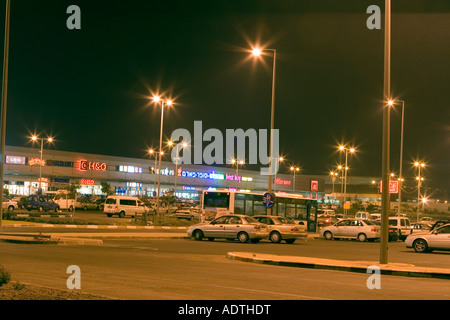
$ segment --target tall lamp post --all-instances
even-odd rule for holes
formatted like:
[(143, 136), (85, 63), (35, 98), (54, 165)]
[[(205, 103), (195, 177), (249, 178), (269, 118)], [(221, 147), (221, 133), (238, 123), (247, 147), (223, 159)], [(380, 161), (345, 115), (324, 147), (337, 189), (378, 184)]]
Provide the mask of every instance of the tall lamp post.
[(173, 101), (169, 99), (170, 100), (166, 100), (162, 99), (158, 96), (155, 96), (151, 99), (156, 103), (161, 102), (161, 113), (160, 134), (159, 152), (158, 171), (158, 181), (157, 198), (156, 211), (158, 215), (159, 213), (159, 208), (160, 188), (160, 176), (161, 176), (160, 172), (161, 168), (162, 144), (163, 129), (163, 125), (164, 105), (169, 106), (169, 107), (173, 105)]
[[(169, 141), (168, 144), (171, 147), (176, 146), (176, 157), (173, 157), (172, 159), (175, 163), (175, 170), (174, 174), (175, 178), (174, 185), (174, 193), (176, 199), (177, 181), (177, 173), (179, 157), (178, 158), (179, 152), (179, 144), (181, 143), (174, 143), (173, 141)], [(185, 141), (184, 143), (183, 141), (182, 146), (183, 149), (187, 147), (188, 145)]]
[[(35, 135), (34, 134), (31, 138), (32, 141), (35, 142), (40, 141), (40, 157), (39, 176), (39, 190), (42, 194), (42, 189), (41, 185), (42, 177), (43, 157), (43, 149), (44, 139), (42, 138), (40, 138)], [(46, 142), (51, 143), (53, 142), (53, 138), (52, 137), (48, 137), (46, 140)]]
[[(274, 192), (276, 192), (276, 187), (277, 171), (275, 171), (274, 180)], [(285, 159), (284, 157), (280, 156), (278, 159), (278, 163), (280, 163), (284, 161)]]
[(239, 183), (238, 176), (239, 165), (244, 165), (245, 163), (245, 161), (243, 160), (232, 159), (231, 162), (234, 165), (236, 165), (236, 178), (237, 184)]
[(341, 145), (339, 147), (340, 152), (341, 151), (345, 151), (345, 163), (344, 172), (345, 170), (344, 177), (344, 199), (343, 203), (344, 207), (344, 217), (347, 217), (347, 208), (345, 207), (346, 199), (347, 178), (348, 164), (348, 154), (349, 152), (352, 154), (356, 152), (356, 149), (352, 147), (350, 148), (346, 148), (345, 146)]
[(335, 182), (338, 175), (338, 173), (333, 171), (330, 171), (330, 174), (332, 182), (332, 198), (334, 199), (333, 201), (333, 205), (335, 200), (335, 194), (334, 196), (335, 191), (334, 186), (335, 188)]
[[(273, 161), (273, 138), (274, 124), (275, 102), (275, 90), (276, 68), (276, 49), (259, 49), (255, 48), (252, 50), (252, 54), (257, 57), (261, 55), (263, 51), (269, 51), (273, 52), (273, 61), (272, 84), (272, 88), (271, 109), (270, 142), (269, 172), (268, 183), (268, 192), (271, 193), (272, 191), (272, 173), (273, 167), (272, 169)], [(271, 208), (267, 208), (267, 214), (271, 214)]]
[(416, 161), (414, 164), (415, 167), (418, 168), (418, 176), (416, 177), (417, 183), (417, 192), (418, 190), (417, 199), (417, 221), (419, 221), (420, 207), (420, 192), (421, 184), (424, 180), (424, 179), (421, 175), (421, 168), (423, 168), (425, 167), (425, 163)]
[(153, 168), (154, 168), (153, 170), (155, 175), (154, 182), (154, 191), (156, 190), (157, 176), (156, 178), (157, 170), (157, 152), (153, 149), (149, 149), (148, 152), (150, 156), (154, 155), (155, 159), (155, 164)]
[(293, 193), (295, 193), (295, 179), (296, 173), (300, 171), (300, 168), (299, 167), (291, 166), (290, 169), (291, 172), (293, 172)]

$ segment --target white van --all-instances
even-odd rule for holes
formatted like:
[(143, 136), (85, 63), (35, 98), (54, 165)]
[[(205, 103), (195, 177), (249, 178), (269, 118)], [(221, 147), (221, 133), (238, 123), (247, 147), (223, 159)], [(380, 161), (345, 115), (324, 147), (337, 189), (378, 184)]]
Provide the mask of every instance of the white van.
[(134, 217), (136, 213), (137, 214), (147, 213), (149, 212), (149, 208), (145, 206), (143, 202), (136, 197), (128, 196), (108, 196), (105, 202), (104, 208), (104, 212), (108, 217), (112, 217), (113, 215), (117, 215), (121, 218), (126, 216), (130, 216)]
[(355, 216), (355, 220), (356, 219), (368, 220), (371, 219), (370, 214), (367, 212), (362, 211), (358, 211)]

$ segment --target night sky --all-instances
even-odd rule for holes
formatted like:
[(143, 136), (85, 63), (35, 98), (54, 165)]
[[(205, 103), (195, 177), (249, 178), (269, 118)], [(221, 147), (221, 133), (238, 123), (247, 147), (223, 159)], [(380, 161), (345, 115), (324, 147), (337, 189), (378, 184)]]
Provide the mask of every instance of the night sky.
[[(33, 133), (55, 136), (56, 141), (51, 149), (146, 159), (146, 150), (159, 144), (160, 106), (149, 103), (148, 96), (155, 92), (175, 98), (176, 106), (165, 113), (164, 131), (165, 141), (176, 128), (185, 128), (193, 132), (193, 121), (203, 121), (203, 129), (269, 129), (272, 76), (272, 60), (270, 55), (258, 60), (251, 58), (248, 50), (255, 44), (277, 50), (275, 125), (280, 131), (280, 148), (288, 163), (300, 166), (303, 174), (328, 174), (341, 159), (336, 147), (341, 143), (356, 147), (359, 153), (350, 159), (350, 175), (381, 177), (384, 30), (369, 30), (366, 25), (368, 5), (378, 5), (384, 13), (384, 0), (230, 1), (116, 1), (12, 0), (6, 145), (32, 146), (28, 137)], [(410, 181), (414, 179), (413, 160), (419, 160), (428, 163), (424, 175), (429, 188), (450, 190), (450, 110), (449, 106), (450, 58), (450, 2), (443, 0), (394, 0), (392, 8), (392, 52), (391, 87), (394, 98), (405, 100), (404, 175)], [(401, 104), (391, 114), (391, 170), (399, 172)], [(66, 8), (73, 3), (81, 8), (81, 30), (68, 30)], [(5, 1), (1, 1), (1, 32), (3, 36)], [(279, 172), (288, 173), (287, 165)]]

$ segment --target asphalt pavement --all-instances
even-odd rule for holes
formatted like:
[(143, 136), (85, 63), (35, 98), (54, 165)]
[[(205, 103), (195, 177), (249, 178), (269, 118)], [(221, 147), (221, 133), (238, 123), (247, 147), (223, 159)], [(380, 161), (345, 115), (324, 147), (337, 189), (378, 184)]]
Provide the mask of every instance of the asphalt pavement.
[[(19, 223), (3, 225), (0, 235), (0, 240), (18, 243), (31, 244), (36, 243), (41, 244), (46, 243), (60, 245), (85, 245), (102, 246), (104, 239), (188, 239), (186, 232), (187, 227), (126, 226), (96, 225), (53, 225), (45, 224), (37, 225)], [(379, 272), (381, 274), (414, 277), (420, 277), (446, 279), (450, 279), (450, 268), (437, 268), (417, 266), (411, 264), (395, 263), (381, 264), (375, 261), (359, 261), (328, 259), (297, 256), (278, 255), (248, 252), (228, 252), (227, 259), (253, 263), (302, 268), (334, 270), (350, 272), (365, 273)], [(27, 232), (15, 233), (15, 229), (24, 227), (39, 228), (41, 232)], [(312, 239), (319, 238), (319, 233), (309, 233), (308, 238)], [(53, 232), (57, 227), (59, 231), (65, 228), (73, 232)]]

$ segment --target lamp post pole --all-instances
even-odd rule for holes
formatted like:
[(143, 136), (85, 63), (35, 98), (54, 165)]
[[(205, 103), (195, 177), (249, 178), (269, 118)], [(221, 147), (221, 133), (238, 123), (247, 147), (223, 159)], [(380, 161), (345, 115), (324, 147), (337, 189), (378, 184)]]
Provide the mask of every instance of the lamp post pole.
[[(384, 187), (382, 191), (382, 211), (381, 226), (380, 249), (380, 257), (379, 262), (382, 264), (388, 264), (388, 223), (390, 195), (389, 190), (389, 172), (390, 150), (390, 106), (383, 104), (383, 123), (382, 146), (382, 183)], [(383, 100), (391, 98), (390, 89), (390, 66), (391, 44), (391, 0), (385, 0), (385, 11), (384, 62), (384, 75)]]
[(405, 105), (404, 101), (400, 101), (402, 102), (401, 130), (400, 151), (399, 175), (398, 184), (399, 188), (398, 189), (398, 216), (402, 215), (401, 214), (401, 201), (403, 177), (402, 172), (403, 153), (403, 149), (404, 129), (404, 105)]

